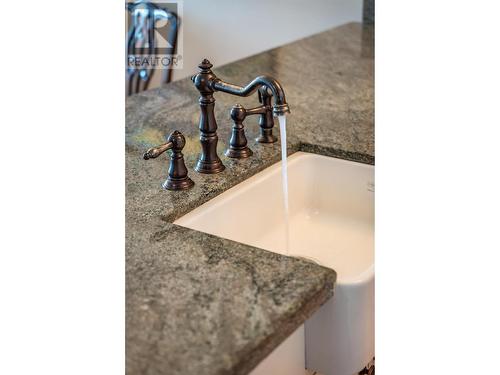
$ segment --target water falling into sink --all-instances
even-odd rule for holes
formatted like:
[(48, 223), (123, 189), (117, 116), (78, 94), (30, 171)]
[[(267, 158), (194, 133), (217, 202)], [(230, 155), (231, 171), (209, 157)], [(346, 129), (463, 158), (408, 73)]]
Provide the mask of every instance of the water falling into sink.
[(289, 249), (290, 251), (289, 242), (290, 238), (289, 219), (288, 181), (287, 160), (287, 149), (286, 126), (286, 116), (284, 115), (278, 116), (280, 131), (281, 147), (282, 165), (282, 178), (283, 200), (284, 211), (285, 233), (284, 232), (285, 237), (286, 255), (289, 255)]

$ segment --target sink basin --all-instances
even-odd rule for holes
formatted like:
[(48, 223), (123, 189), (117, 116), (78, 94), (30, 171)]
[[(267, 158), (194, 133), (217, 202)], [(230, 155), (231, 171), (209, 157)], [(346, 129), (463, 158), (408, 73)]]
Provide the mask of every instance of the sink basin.
[(306, 258), (337, 271), (337, 280), (334, 297), (317, 311), (305, 324), (306, 366), (327, 375), (351, 375), (361, 370), (374, 356), (374, 166), (313, 154), (298, 152), (288, 158), (289, 202), (289, 250), (286, 249), (286, 235), (280, 162), (246, 180), (177, 220), (176, 224), (282, 254)]

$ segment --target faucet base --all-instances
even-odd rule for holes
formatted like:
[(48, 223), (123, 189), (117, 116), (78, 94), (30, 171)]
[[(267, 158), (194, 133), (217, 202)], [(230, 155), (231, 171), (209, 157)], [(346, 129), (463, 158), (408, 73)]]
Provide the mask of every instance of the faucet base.
[(255, 140), (260, 143), (274, 143), (277, 141), (277, 137), (272, 134), (272, 129), (268, 134), (265, 133), (258, 136)]
[(202, 160), (198, 160), (198, 161), (194, 169), (196, 171), (200, 173), (209, 174), (213, 174), (221, 172), (225, 170), (225, 166), (223, 165), (221, 160), (219, 158), (219, 160), (208, 162), (206, 162)]
[(238, 159), (247, 158), (253, 155), (253, 151), (249, 148), (248, 147), (245, 147), (241, 148), (230, 148), (226, 150), (225, 154), (227, 157), (234, 158)]
[(179, 179), (169, 178), (162, 184), (163, 188), (167, 190), (186, 190), (194, 186), (194, 182), (188, 177), (187, 177)]

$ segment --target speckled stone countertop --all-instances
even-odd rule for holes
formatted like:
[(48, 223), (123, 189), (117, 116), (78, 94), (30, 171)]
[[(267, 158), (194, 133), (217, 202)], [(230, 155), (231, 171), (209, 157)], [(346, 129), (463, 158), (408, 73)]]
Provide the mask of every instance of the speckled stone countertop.
[[(231, 127), (228, 110), (237, 102), (249, 107), (257, 105), (257, 97), (241, 98), (215, 92), (219, 140), (218, 153), (226, 167), (224, 172), (214, 175), (203, 175), (192, 171), (200, 149), (198, 125), (198, 94), (189, 78), (128, 98), (126, 105), (126, 371), (128, 375), (200, 375), (247, 374), (276, 347), (333, 295), (335, 272), (304, 260), (287, 257), (171, 224), (174, 220), (233, 186), (280, 160), (279, 141), (271, 146), (253, 142), (258, 133), (257, 116), (248, 117), (244, 125), (253, 157), (243, 160), (228, 159), (222, 154), (228, 143)], [(283, 85), (292, 112), (287, 118), (288, 154), (301, 150), (374, 164), (374, 71), (372, 29), (356, 24), (348, 24), (302, 40), (217, 68), (217, 61), (213, 61), (215, 73), (225, 81), (243, 85), (259, 75), (266, 74), (277, 78)], [(165, 136), (177, 128), (186, 136), (185, 157), (190, 176), (196, 184), (191, 190), (180, 192), (163, 191), (160, 186), (167, 174), (167, 156), (145, 162), (141, 156), (147, 148), (164, 142)]]

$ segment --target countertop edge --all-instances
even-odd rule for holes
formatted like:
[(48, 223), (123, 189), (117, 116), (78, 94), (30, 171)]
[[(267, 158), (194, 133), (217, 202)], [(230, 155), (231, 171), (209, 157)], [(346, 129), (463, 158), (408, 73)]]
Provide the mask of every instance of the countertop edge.
[(261, 345), (258, 349), (253, 351), (254, 356), (249, 360), (244, 358), (231, 372), (231, 374), (238, 375), (247, 375), (280, 345), (294, 332), (324, 304), (334, 295), (334, 287), (336, 280), (336, 271), (327, 268), (327, 272), (330, 274), (331, 280), (325, 280), (324, 287), (312, 296), (301, 306), (300, 310), (282, 317), (282, 325), (283, 329), (279, 330), (279, 335), (275, 334), (268, 336), (265, 343)]

